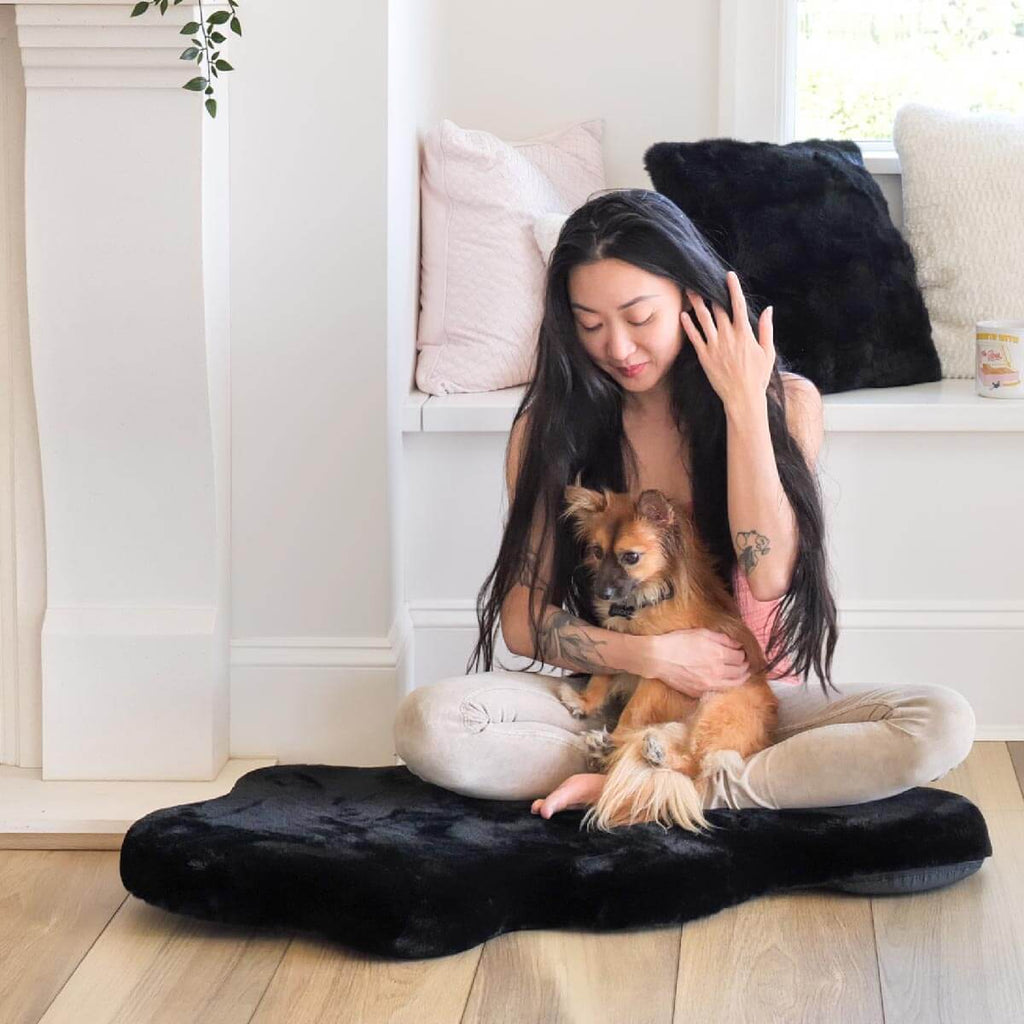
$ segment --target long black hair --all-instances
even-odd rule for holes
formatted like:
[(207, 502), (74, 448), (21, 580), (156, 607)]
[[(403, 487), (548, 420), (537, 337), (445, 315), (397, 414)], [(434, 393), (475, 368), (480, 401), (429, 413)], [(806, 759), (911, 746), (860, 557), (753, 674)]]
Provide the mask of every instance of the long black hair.
[[(622, 386), (593, 362), (580, 343), (569, 299), (568, 276), (573, 267), (607, 258), (624, 261), (702, 295), (709, 310), (715, 302), (733, 317), (726, 275), (730, 268), (682, 210), (661, 193), (643, 189), (617, 189), (596, 193), (566, 219), (547, 264), (543, 312), (533, 373), (512, 423), (529, 411), (514, 490), (496, 562), (476, 597), (479, 634), (465, 671), (492, 670), (494, 637), (505, 597), (516, 583), (529, 581), (530, 592), (542, 585), (545, 597), (536, 614), (529, 600), (531, 635), (536, 639), (539, 615), (549, 602), (599, 627), (582, 561), (582, 546), (562, 517), (565, 486), (578, 478), (582, 487), (628, 492), (625, 457), (630, 458), (636, 480), (637, 457), (622, 428)], [(786, 424), (786, 397), (780, 372), (789, 368), (778, 352), (767, 388), (769, 429), (779, 476), (798, 523), (798, 552), (791, 583), (773, 615), (765, 671), (771, 673), (789, 656), (791, 672), (806, 681), (812, 665), (827, 696), (837, 632), (835, 604), (830, 589), (825, 548), (825, 525), (819, 486)], [(673, 418), (690, 448), (694, 523), (731, 595), (735, 596), (731, 574), (737, 561), (728, 519), (725, 409), (690, 344), (684, 344), (668, 372)], [(554, 528), (553, 577), (538, 584), (540, 559), (529, 557), (531, 527), (538, 509), (543, 538)], [(763, 303), (744, 289), (751, 326), (756, 337)]]

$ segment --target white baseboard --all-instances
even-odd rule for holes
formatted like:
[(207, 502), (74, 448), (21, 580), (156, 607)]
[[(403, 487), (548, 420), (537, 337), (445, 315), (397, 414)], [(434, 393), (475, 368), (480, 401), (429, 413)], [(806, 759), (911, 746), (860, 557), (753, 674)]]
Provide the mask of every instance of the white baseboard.
[(273, 751), (282, 763), (321, 763), (360, 766), (390, 765), (394, 761), (393, 723), (398, 701), (411, 685), (413, 631), (407, 610), (403, 607), (387, 637), (273, 637), (235, 639), (231, 645), (231, 725), (230, 748), (234, 757), (250, 751)]
[(47, 607), (41, 635), (42, 679), (42, 778), (46, 780), (211, 780), (228, 758), (227, 646), (216, 606), (52, 606)]

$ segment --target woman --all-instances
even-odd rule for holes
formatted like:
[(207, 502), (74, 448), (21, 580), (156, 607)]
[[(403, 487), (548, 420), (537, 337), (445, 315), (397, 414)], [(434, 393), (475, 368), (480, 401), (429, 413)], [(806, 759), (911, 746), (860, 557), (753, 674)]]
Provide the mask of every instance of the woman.
[[(781, 701), (773, 745), (747, 759), (723, 765), (714, 777), (706, 808), (835, 806), (879, 799), (940, 778), (969, 755), (975, 732), (975, 714), (964, 696), (945, 686), (857, 687), (832, 700), (831, 663), (837, 636), (835, 607), (827, 578), (822, 505), (813, 465), (823, 436), (821, 396), (811, 382), (788, 372), (773, 348), (771, 308), (753, 314), (738, 279), (676, 204), (654, 191), (632, 189), (599, 193), (567, 218), (549, 261), (535, 372), (513, 421), (506, 461), (510, 507), (497, 559), (478, 596), (479, 637), (466, 669), (484, 670), (419, 687), (403, 700), (395, 720), (396, 750), (416, 776), (469, 796), (533, 800), (531, 811), (544, 817), (596, 801), (606, 776), (587, 772), (582, 735), (595, 722), (574, 719), (554, 694), (559, 678), (533, 671), (493, 670), (493, 636), (499, 620), (508, 650), (580, 674), (618, 670), (654, 677), (691, 695), (741, 684), (750, 676), (744, 654), (726, 636), (703, 630), (679, 630), (659, 636), (631, 636), (598, 627), (571, 527), (558, 519), (565, 485), (580, 475), (583, 486), (631, 493), (657, 486), (691, 512), (747, 622), (770, 653), (771, 684)], [(821, 682), (821, 692), (806, 686), (811, 666)]]

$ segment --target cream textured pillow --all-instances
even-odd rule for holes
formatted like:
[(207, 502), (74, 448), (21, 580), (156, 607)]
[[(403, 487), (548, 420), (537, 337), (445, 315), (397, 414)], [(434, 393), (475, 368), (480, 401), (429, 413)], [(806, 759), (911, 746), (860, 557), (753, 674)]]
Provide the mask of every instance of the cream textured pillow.
[(424, 138), (424, 164), (421, 185), (421, 311), (418, 325), (416, 379), (418, 389), (431, 394), (490, 391), (523, 384), (531, 378), (543, 306), (544, 262), (532, 233), (536, 217), (549, 213), (569, 214), (605, 185), (602, 146), (604, 119), (594, 119), (529, 139), (507, 142), (486, 131), (464, 129), (446, 118)]
[(973, 378), (975, 374), (975, 322), (982, 319), (1024, 318), (1024, 116), (961, 113), (913, 103), (902, 106), (895, 116), (893, 139), (902, 167), (903, 232), (916, 260), (918, 281), (928, 312), (944, 378)]

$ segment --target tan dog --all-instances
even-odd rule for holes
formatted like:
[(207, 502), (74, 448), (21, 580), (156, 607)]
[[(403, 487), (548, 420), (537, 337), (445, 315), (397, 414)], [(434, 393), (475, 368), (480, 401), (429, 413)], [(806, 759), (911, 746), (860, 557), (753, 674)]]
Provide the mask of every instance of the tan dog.
[(606, 831), (622, 825), (651, 821), (696, 832), (712, 828), (702, 811), (710, 775), (727, 759), (745, 759), (769, 745), (777, 722), (778, 701), (767, 682), (761, 645), (744, 621), (688, 515), (659, 490), (645, 490), (635, 502), (627, 495), (572, 485), (566, 488), (567, 506), (561, 516), (572, 521), (577, 538), (585, 542), (585, 563), (592, 576), (594, 606), (604, 628), (640, 635), (660, 634), (679, 629), (702, 627), (728, 635), (743, 645), (751, 672), (748, 682), (724, 691), (708, 691), (698, 698), (688, 696), (658, 680), (623, 673), (591, 676), (582, 693), (565, 681), (559, 687), (559, 697), (576, 718), (602, 713), (610, 720), (616, 705), (623, 708), (614, 731), (596, 730), (586, 733), (592, 768), (608, 772), (601, 798), (586, 813), (582, 824)]

